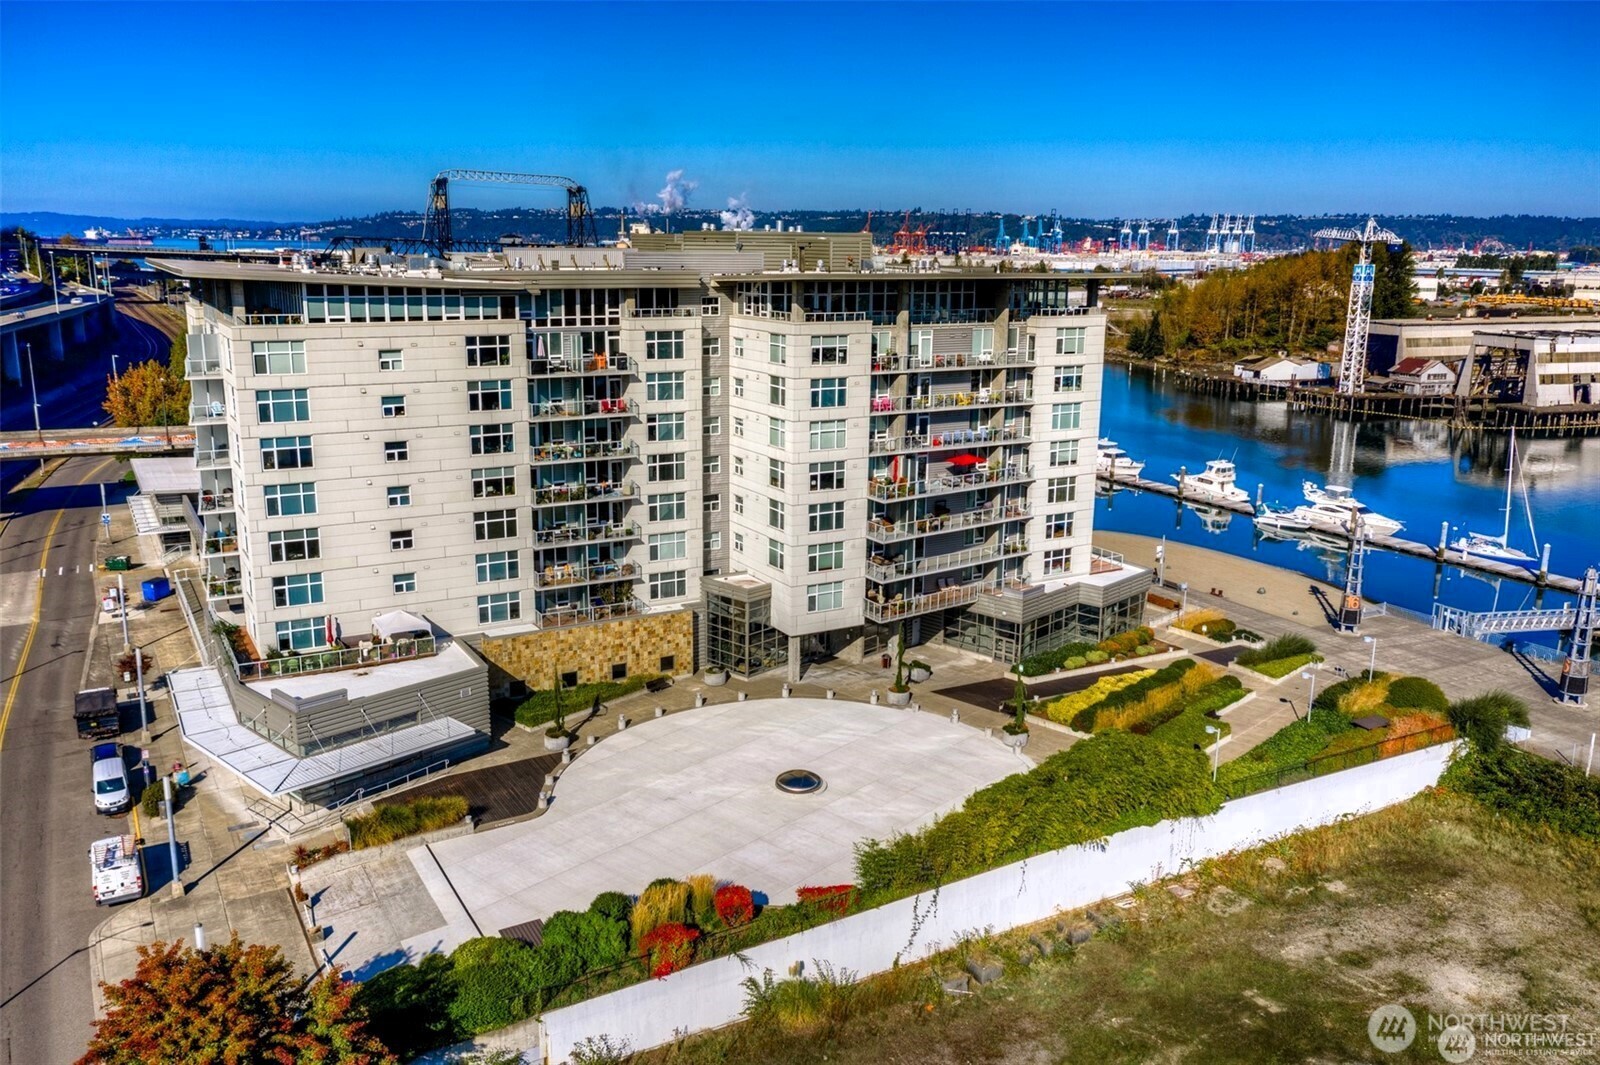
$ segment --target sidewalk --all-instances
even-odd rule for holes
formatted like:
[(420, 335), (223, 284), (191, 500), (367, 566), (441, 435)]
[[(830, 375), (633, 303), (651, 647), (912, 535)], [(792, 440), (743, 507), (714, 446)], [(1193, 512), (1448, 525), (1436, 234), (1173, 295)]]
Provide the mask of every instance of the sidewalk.
[[(111, 538), (96, 541), (96, 564), (109, 555), (130, 554), (136, 566), (123, 575), (129, 605), (128, 638), (155, 660), (145, 677), (150, 719), (150, 742), (143, 743), (136, 716), (137, 686), (116, 674), (115, 662), (123, 652), (122, 624), (116, 613), (98, 613), (81, 687), (113, 686), (125, 707), (123, 743), (149, 752), (149, 763), (158, 775), (182, 761), (193, 781), (174, 814), (184, 894), (174, 898), (166, 821), (146, 819), (135, 805), (128, 828), (143, 844), (147, 897), (115, 909), (92, 935), (88, 950), (97, 1013), (104, 1007), (98, 984), (132, 977), (137, 961), (136, 946), (178, 939), (193, 943), (195, 925), (203, 922), (207, 941), (215, 945), (236, 931), (244, 942), (278, 945), (295, 969), (310, 974), (317, 963), (301, 930), (285, 871), (289, 850), (280, 839), (265, 836), (268, 825), (249, 811), (250, 798), (240, 786), (183, 747), (164, 680), (166, 672), (199, 664), (192, 637), (174, 596), (141, 608), (140, 582), (163, 574), (135, 532), (126, 506), (112, 506)], [(116, 585), (117, 574), (97, 570), (96, 587), (101, 592)], [(136, 791), (143, 782), (133, 770)]]

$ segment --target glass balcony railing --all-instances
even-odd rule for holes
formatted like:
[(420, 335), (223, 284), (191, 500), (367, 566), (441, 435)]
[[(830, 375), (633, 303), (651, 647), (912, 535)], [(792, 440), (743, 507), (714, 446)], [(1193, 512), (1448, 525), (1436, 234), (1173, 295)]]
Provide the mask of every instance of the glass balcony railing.
[(934, 591), (908, 597), (898, 594), (889, 599), (875, 592), (868, 595), (865, 602), (865, 616), (870, 620), (881, 623), (972, 603), (989, 585), (979, 582), (963, 584), (953, 584)]
[(235, 662), (236, 674), (242, 682), (282, 676), (322, 673), (357, 668), (365, 668), (390, 662), (434, 656), (438, 649), (435, 637), (430, 635), (411, 638), (400, 638), (390, 641), (363, 641), (354, 647), (341, 647), (293, 653), (263, 660)]
[(534, 505), (554, 505), (578, 502), (630, 498), (636, 495), (636, 486), (631, 483), (597, 482), (558, 484), (535, 488), (533, 500)]
[(942, 354), (936, 353), (903, 355), (892, 353), (875, 356), (872, 361), (872, 373), (894, 373), (947, 370), (966, 370), (1008, 366), (1030, 366), (1036, 363), (1036, 357), (1025, 350), (1008, 349), (999, 352), (986, 350), (976, 353), (959, 352)]
[(602, 441), (598, 442), (574, 443), (559, 442), (532, 445), (531, 461), (535, 463), (558, 462), (599, 459), (618, 459), (636, 457), (638, 452), (637, 443), (632, 441)]
[(880, 501), (891, 501), (966, 491), (987, 486), (1030, 480), (1032, 476), (1031, 466), (1007, 465), (1002, 467), (981, 469), (961, 474), (948, 474), (938, 477), (910, 481), (876, 477), (869, 480), (869, 497)]
[(552, 588), (578, 584), (630, 580), (637, 576), (636, 566), (629, 562), (608, 562), (588, 565), (548, 565), (534, 571), (535, 585), (541, 588)]
[(1022, 386), (996, 389), (914, 395), (910, 396), (882, 395), (873, 396), (869, 402), (872, 414), (896, 413), (910, 411), (938, 410), (968, 407), (998, 406), (1033, 402), (1033, 390)]
[(936, 433), (875, 437), (869, 441), (869, 454), (890, 454), (964, 448), (1012, 443), (1027, 443), (1031, 441), (1031, 432), (1028, 428), (1010, 427), (993, 428), (981, 426), (976, 428), (942, 430)]
[(534, 533), (535, 542), (542, 545), (607, 542), (637, 539), (640, 535), (638, 526), (630, 522), (613, 522), (609, 523), (568, 525), (536, 529)]
[(589, 606), (576, 606), (556, 607), (534, 613), (536, 622), (541, 630), (626, 617), (640, 616), (648, 613), (648, 606), (641, 600), (631, 597), (615, 603), (606, 603), (596, 596)]

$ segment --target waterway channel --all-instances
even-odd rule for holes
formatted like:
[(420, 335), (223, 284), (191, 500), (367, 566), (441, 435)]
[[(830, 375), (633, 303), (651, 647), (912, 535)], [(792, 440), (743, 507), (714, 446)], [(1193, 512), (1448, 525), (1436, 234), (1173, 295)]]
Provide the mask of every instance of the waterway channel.
[[(1508, 439), (1504, 433), (1452, 429), (1442, 423), (1393, 419), (1352, 422), (1290, 410), (1284, 402), (1256, 402), (1189, 393), (1167, 374), (1107, 364), (1101, 432), (1146, 465), (1142, 477), (1166, 481), (1184, 465), (1193, 474), (1210, 458), (1229, 458), (1238, 465), (1240, 486), (1272, 505), (1300, 506), (1303, 481), (1349, 485), (1371, 509), (1406, 523), (1399, 536), (1436, 545), (1443, 521), (1451, 524), (1451, 540), (1468, 530), (1498, 534), (1503, 529)], [(1549, 543), (1551, 572), (1577, 577), (1590, 565), (1600, 565), (1600, 439), (1519, 439), (1517, 443), (1540, 549)], [(1167, 538), (1223, 551), (1336, 582), (1344, 580), (1347, 553), (1330, 548), (1263, 537), (1248, 517), (1221, 512), (1207, 515), (1154, 493), (1119, 492), (1097, 501), (1095, 527)], [(1572, 597), (1514, 581), (1489, 579), (1452, 567), (1382, 551), (1370, 551), (1366, 571), (1367, 596), (1427, 616), (1435, 601), (1473, 610), (1504, 610), (1567, 605)], [(1536, 555), (1518, 488), (1513, 494), (1511, 545)], [(1551, 633), (1537, 642), (1555, 645)]]

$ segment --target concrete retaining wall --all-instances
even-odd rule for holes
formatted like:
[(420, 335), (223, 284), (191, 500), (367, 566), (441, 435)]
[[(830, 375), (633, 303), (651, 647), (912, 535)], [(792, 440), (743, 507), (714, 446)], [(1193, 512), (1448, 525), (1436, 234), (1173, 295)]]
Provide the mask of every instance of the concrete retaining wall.
[(604, 1035), (627, 1041), (635, 1051), (664, 1044), (680, 1033), (716, 1028), (741, 1019), (744, 999), (739, 982), (768, 968), (780, 979), (799, 961), (810, 971), (818, 960), (863, 976), (887, 970), (898, 961), (915, 961), (951, 946), (966, 933), (978, 930), (1006, 930), (1127, 892), (1128, 886), (1176, 874), (1192, 863), (1249, 847), (1300, 829), (1328, 824), (1348, 815), (1369, 812), (1407, 799), (1436, 783), (1455, 745), (1444, 744), (1229, 802), (1216, 815), (1131, 829), (1097, 844), (1074, 846), (1036, 857), (753, 948), (744, 953), (749, 966), (730, 956), (695, 965), (664, 979), (648, 981), (543, 1015), (543, 1058), (530, 1046), (530, 1059), (563, 1063), (582, 1039)]

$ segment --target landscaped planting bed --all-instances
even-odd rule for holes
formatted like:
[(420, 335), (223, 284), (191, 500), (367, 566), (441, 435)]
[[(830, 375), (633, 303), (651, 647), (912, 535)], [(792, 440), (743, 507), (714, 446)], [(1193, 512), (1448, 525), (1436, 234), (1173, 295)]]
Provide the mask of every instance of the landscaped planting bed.
[(1234, 660), (1234, 664), (1274, 679), (1280, 679), (1309, 664), (1324, 661), (1312, 640), (1298, 634), (1284, 634), (1258, 648), (1252, 648), (1240, 653)]
[[(595, 682), (559, 689), (559, 699), (567, 715), (581, 715), (589, 710), (597, 697), (603, 703), (643, 690), (650, 681), (657, 678), (655, 674), (642, 674), (615, 682)], [(546, 689), (530, 695), (514, 712), (518, 724), (531, 728), (552, 723), (556, 717), (558, 689)]]
[(1019, 664), (1022, 674), (1030, 678), (1060, 671), (1069, 671), (1109, 662), (1140, 658), (1166, 650), (1166, 645), (1159, 643), (1149, 628), (1142, 626), (1098, 642), (1077, 642), (1025, 657)]
[(407, 802), (386, 803), (375, 806), (371, 813), (347, 820), (352, 847), (357, 850), (386, 844), (405, 837), (446, 827), (457, 823), (467, 816), (469, 807), (467, 800), (459, 795), (424, 796)]

